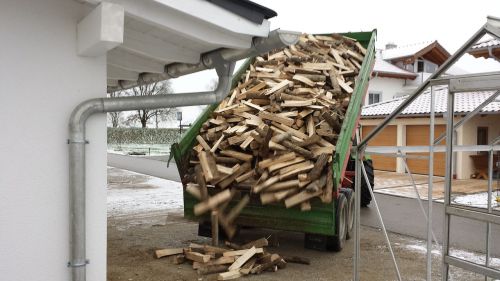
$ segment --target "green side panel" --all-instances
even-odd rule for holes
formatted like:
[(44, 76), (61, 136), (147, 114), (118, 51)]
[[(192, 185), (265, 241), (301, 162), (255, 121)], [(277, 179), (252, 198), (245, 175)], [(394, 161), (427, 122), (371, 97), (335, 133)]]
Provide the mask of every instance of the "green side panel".
[(372, 32), (343, 33), (343, 35), (357, 40), (366, 47), (367, 51), (359, 73), (356, 79), (355, 87), (346, 113), (345, 119), (342, 125), (341, 131), (338, 138), (333, 162), (334, 182), (335, 186), (339, 187), (344, 175), (347, 164), (349, 159), (351, 146), (355, 136), (356, 129), (358, 125), (363, 103), (367, 90), (375, 59), (375, 51), (376, 29)]
[[(330, 204), (325, 204), (316, 198), (311, 201), (312, 211), (303, 212), (297, 207), (286, 209), (282, 203), (273, 204), (262, 206), (259, 202), (259, 196), (252, 195), (250, 202), (243, 210), (235, 222), (242, 225), (327, 235), (334, 235), (336, 226), (335, 217), (335, 200)], [(349, 158), (352, 141), (358, 122), (364, 97), (366, 93), (375, 58), (375, 50), (376, 30), (369, 32), (363, 32), (343, 33), (342, 35), (358, 40), (368, 50), (362, 65), (356, 83), (336, 145), (336, 150), (332, 167), (334, 172), (334, 185), (339, 187)], [(185, 133), (180, 142), (172, 145), (171, 151), (180, 173), (183, 184), (187, 184), (184, 178), (187, 172), (193, 146), (197, 143), (196, 138), (202, 125), (210, 116), (213, 111), (217, 108), (218, 104), (208, 106), (193, 124), (191, 128)], [(194, 220), (209, 220), (209, 216), (195, 217), (193, 213), (194, 205), (199, 201), (184, 191), (184, 214), (186, 218)], [(232, 79), (232, 89), (236, 86), (242, 76), (254, 59), (250, 58), (242, 65)], [(229, 206), (236, 204), (238, 200), (234, 199)]]

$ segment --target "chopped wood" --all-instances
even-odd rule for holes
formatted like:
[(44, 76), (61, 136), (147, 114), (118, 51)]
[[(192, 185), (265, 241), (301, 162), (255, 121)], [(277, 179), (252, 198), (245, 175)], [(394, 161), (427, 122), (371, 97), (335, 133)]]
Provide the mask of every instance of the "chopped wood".
[(179, 255), (174, 255), (172, 260), (173, 264), (177, 264), (176, 265), (184, 263), (186, 260), (185, 255), (183, 254), (177, 254)]
[(256, 254), (256, 250), (255, 246), (253, 246), (249, 249), (242, 255), (230, 266), (228, 270), (230, 271), (235, 270), (239, 270), (244, 264), (246, 262)]
[(201, 146), (207, 151), (210, 151), (211, 149), (211, 148), (206, 142), (200, 135), (197, 135), (196, 138)]
[(184, 250), (183, 248), (175, 248), (171, 249), (164, 249), (156, 250), (155, 253), (156, 258), (160, 258), (164, 257), (169, 256), (180, 254), (183, 254)]
[[(228, 257), (223, 256), (216, 259), (208, 261), (210, 262), (205, 263), (193, 262), (193, 269), (198, 269), (205, 266), (216, 265), (233, 264), (236, 259), (237, 258), (233, 256), (229, 257)], [(230, 250), (225, 250), (228, 251)]]
[(223, 265), (209, 265), (198, 268), (197, 271), (198, 275), (204, 275), (216, 273), (224, 272), (228, 270), (228, 267), (229, 266), (221, 264)]
[(303, 191), (285, 200), (285, 204), (286, 208), (290, 208), (296, 205), (308, 200), (321, 194), (322, 192), (321, 190), (313, 193), (311, 193), (307, 191)]
[(186, 186), (186, 192), (187, 192), (197, 199), (201, 201), (202, 199), (203, 201), (199, 186), (197, 184), (189, 183)]
[(194, 206), (194, 214), (196, 215), (200, 215), (208, 211), (209, 210), (213, 209), (231, 198), (231, 191), (227, 189), (227, 190), (222, 191), (204, 201), (199, 203)]
[(211, 256), (209, 255), (205, 255), (200, 253), (188, 251), (185, 251), (184, 254), (186, 258), (186, 259), (194, 261), (201, 263), (207, 263), (211, 258)]
[(314, 165), (314, 168), (309, 172), (308, 176), (308, 180), (309, 180), (313, 181), (317, 179), (321, 176), (323, 169), (330, 157), (328, 154), (324, 153), (319, 156)]
[(231, 150), (223, 150), (222, 152), (221, 150), (221, 154), (226, 156), (231, 157), (244, 161), (251, 161), (253, 157), (252, 155), (247, 154)]
[[(331, 202), (334, 193), (331, 168), (332, 158), (352, 94), (356, 88), (356, 79), (367, 51), (358, 41), (341, 35), (303, 35), (297, 44), (257, 57), (242, 75), (236, 86), (205, 121), (202, 125), (190, 158), (187, 162), (190, 175), (182, 175), (187, 181), (184, 190), (200, 201), (195, 207), (195, 214), (199, 215), (211, 211), (216, 211), (219, 224), (230, 238), (237, 232), (234, 223), (241, 211), (250, 201), (248, 197), (237, 195), (241, 191), (259, 193), (260, 204), (279, 203), (284, 201), (286, 207), (296, 207), (303, 211), (310, 211), (312, 199), (318, 197), (324, 202)], [(269, 264), (265, 270), (273, 270), (287, 263), (281, 258), (274, 264)], [(261, 271), (262, 263), (257, 262), (244, 271)], [(233, 210), (225, 210), (234, 196), (232, 204)], [(208, 194), (207, 184), (210, 184), (211, 198)], [(204, 253), (216, 253), (195, 249)]]
[(268, 240), (265, 238), (261, 238), (247, 243), (241, 246), (242, 248), (247, 249), (253, 247), (260, 248), (268, 246)]
[[(223, 255), (223, 256), (227, 257), (240, 256), (244, 254), (247, 250), (248, 249), (244, 249), (242, 250), (238, 250), (225, 252)], [(255, 248), (255, 252), (256, 254), (263, 253), (263, 248)]]
[(282, 257), (286, 262), (291, 263), (296, 263), (301, 264), (310, 265), (310, 259), (304, 257), (294, 256), (282, 256)]
[(233, 270), (235, 271), (230, 271), (218, 274), (217, 279), (218, 280), (230, 280), (238, 278), (242, 276), (242, 275), (239, 270)]
[(216, 168), (216, 162), (214, 158), (210, 152), (202, 151), (198, 154), (198, 155), (205, 179), (207, 182), (211, 182), (213, 180), (218, 177), (218, 172)]

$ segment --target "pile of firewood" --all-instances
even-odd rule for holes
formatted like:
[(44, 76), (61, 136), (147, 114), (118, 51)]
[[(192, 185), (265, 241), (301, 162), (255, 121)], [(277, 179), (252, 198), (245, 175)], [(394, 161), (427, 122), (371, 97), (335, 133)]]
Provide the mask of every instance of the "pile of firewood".
[(192, 262), (192, 267), (196, 270), (199, 275), (203, 275), (219, 273), (217, 277), (218, 280), (228, 280), (251, 274), (259, 274), (266, 271), (274, 272), (278, 270), (286, 267), (287, 263), (291, 263), (310, 264), (309, 259), (295, 256), (282, 256), (267, 252), (265, 247), (268, 246), (268, 239), (262, 238), (240, 246), (226, 241), (227, 248), (191, 243), (188, 248), (161, 249), (155, 251), (156, 258), (166, 257), (170, 256), (174, 264), (181, 264), (187, 262)]
[(231, 224), (249, 201), (248, 195), (244, 196), (232, 210), (226, 211), (227, 203), (240, 190), (247, 190), (251, 194), (259, 194), (262, 205), (283, 201), (286, 208), (299, 205), (303, 212), (312, 209), (309, 200), (318, 196), (325, 204), (332, 201), (333, 188), (331, 162), (336, 142), (349, 102), (366, 50), (354, 39), (335, 34), (327, 36), (303, 35), (297, 44), (256, 58), (229, 96), (221, 102), (210, 118), (204, 123), (197, 137), (198, 143), (193, 149), (186, 191), (202, 201), (194, 207), (194, 215), (201, 215), (209, 211), (218, 210), (219, 222), (230, 238), (234, 233)]

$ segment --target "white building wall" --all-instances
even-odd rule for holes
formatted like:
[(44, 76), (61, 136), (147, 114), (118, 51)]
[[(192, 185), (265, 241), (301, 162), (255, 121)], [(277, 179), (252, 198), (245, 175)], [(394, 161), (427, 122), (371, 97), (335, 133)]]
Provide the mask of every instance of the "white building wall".
[(369, 93), (374, 92), (378, 92), (382, 93), (381, 101), (386, 101), (392, 99), (396, 96), (399, 96), (403, 94), (403, 88), (405, 80), (401, 79), (381, 77), (372, 77), (369, 83), (368, 90), (365, 99), (365, 105), (369, 105), (368, 104)]
[[(488, 127), (488, 143), (491, 143), (496, 137), (500, 136), (500, 128), (498, 124), (500, 123), (500, 117), (499, 113), (494, 115), (477, 115), (468, 121), (463, 125), (463, 134), (462, 145), (477, 145), (477, 127)], [(475, 152), (463, 152), (462, 155), (462, 163), (463, 161), (462, 169), (463, 169), (462, 173), (464, 177), (469, 178), (471, 174), (475, 171), (472, 160), (469, 156), (473, 154), (478, 154)]]
[[(87, 13), (87, 8), (76, 1), (60, 0), (35, 1), (29, 0), (2, 0), (0, 4), (0, 95), (2, 99), (0, 106), (0, 128), (1, 132), (0, 153), (0, 279), (12, 281), (38, 280), (43, 281), (70, 281), (70, 270), (66, 265), (69, 258), (69, 232), (67, 126), (71, 111), (78, 103), (86, 99), (105, 96), (106, 86), (106, 57), (88, 58), (76, 56), (76, 23)], [(87, 256), (90, 260), (87, 270), (89, 280), (106, 280), (106, 124), (105, 115), (91, 117), (88, 123), (87, 132), (90, 143), (87, 147)]]

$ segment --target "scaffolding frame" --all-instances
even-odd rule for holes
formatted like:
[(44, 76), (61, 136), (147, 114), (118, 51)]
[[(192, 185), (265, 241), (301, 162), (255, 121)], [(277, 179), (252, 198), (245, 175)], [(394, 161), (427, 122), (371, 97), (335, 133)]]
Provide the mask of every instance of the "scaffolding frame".
[[(487, 281), (488, 277), (500, 279), (500, 270), (490, 267), (491, 223), (500, 225), (500, 215), (494, 214), (491, 206), (493, 178), (493, 153), (500, 150), (500, 136), (496, 137), (489, 145), (455, 145), (453, 139), (455, 130), (479, 113), (486, 106), (495, 100), (500, 94), (500, 72), (496, 72), (462, 75), (442, 76), (453, 65), (477, 42), (486, 34), (500, 39), (500, 18), (488, 16), (485, 24), (449, 58), (403, 102), (361, 141), (357, 132), (357, 145), (351, 149), (356, 162), (355, 175), (355, 190), (360, 190), (362, 177), (369, 183), (363, 162), (363, 157), (365, 153), (389, 156), (402, 158), (416, 193), (419, 204), (427, 223), (426, 281), (432, 281), (432, 242), (437, 240), (432, 229), (433, 182), (434, 172), (433, 165), (435, 152), (446, 152), (443, 238), (442, 243), (442, 280), (447, 281), (449, 277), (449, 269), (450, 265), (483, 275)], [(488, 153), (488, 203), (486, 212), (451, 205), (451, 198), (454, 152), (472, 152), (484, 151)], [(430, 133), (428, 146), (417, 146), (367, 147), (368, 142), (378, 134), (409, 105), (430, 87)], [(484, 222), (487, 228), (486, 235), (486, 260), (484, 265), (475, 263), (450, 255), (450, 216), (456, 216)], [(427, 198), (427, 214), (425, 211), (413, 177), (405, 159), (410, 157), (405, 153), (424, 152), (429, 155), (422, 157), (429, 160), (429, 168)], [(477, 91), (497, 91), (455, 124), (454, 98), (456, 93), (468, 93)], [(436, 139), (434, 135), (435, 115), (435, 101), (434, 86), (447, 86), (448, 90), (446, 125), (446, 131)], [(361, 199), (360, 192), (355, 192), (354, 237), (355, 241), (353, 267), (353, 280), (360, 281), (360, 213)], [(398, 280), (401, 280), (399, 269), (374, 193), (371, 192), (377, 214), (392, 260)], [(446, 145), (438, 144), (446, 138)]]

